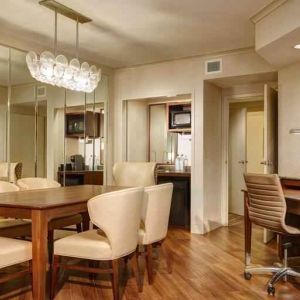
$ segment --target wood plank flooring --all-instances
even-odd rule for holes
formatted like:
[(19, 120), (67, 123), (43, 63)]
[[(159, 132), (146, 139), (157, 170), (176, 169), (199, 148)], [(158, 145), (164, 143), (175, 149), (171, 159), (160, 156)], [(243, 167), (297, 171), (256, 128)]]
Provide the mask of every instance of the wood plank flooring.
[[(143, 293), (138, 293), (135, 282), (128, 268), (123, 268), (122, 275), (122, 295), (124, 300), (154, 300), (166, 299), (170, 300), (193, 299), (286, 299), (300, 299), (300, 281), (296, 282), (280, 283), (276, 288), (276, 297), (267, 296), (266, 286), (269, 276), (254, 275), (251, 281), (246, 281), (243, 277), (244, 258), (243, 247), (243, 221), (241, 217), (230, 216), (230, 226), (217, 229), (203, 236), (194, 235), (180, 229), (173, 229), (169, 231), (167, 243), (174, 251), (173, 273), (168, 275), (164, 259), (156, 260), (156, 272), (154, 284), (150, 287), (147, 282), (147, 275), (144, 276), (144, 288)], [(71, 274), (68, 280), (63, 281), (55, 299), (59, 300), (102, 299), (112, 299), (112, 294), (109, 278), (102, 277), (93, 282), (83, 275)], [(262, 230), (254, 227), (253, 248), (253, 262), (264, 265), (271, 264), (277, 260), (276, 243), (274, 241), (267, 245), (262, 244)], [(10, 285), (0, 287), (0, 299), (28, 300), (32, 299), (30, 291), (10, 298), (4, 295), (11, 287)], [(144, 263), (140, 257), (140, 267), (142, 275), (144, 270)], [(13, 283), (14, 288), (17, 283)]]

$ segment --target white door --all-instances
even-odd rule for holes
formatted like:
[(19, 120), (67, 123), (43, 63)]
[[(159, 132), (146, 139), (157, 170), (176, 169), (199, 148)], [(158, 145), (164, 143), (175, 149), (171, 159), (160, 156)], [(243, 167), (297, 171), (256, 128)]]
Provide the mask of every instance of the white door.
[(277, 141), (278, 121), (277, 123), (278, 115), (278, 96), (276, 91), (272, 88), (266, 84), (264, 87), (264, 162), (263, 160), (264, 168), (264, 173), (268, 174), (277, 173)]
[[(277, 153), (278, 145), (277, 147), (278, 127), (278, 95), (276, 91), (267, 84), (264, 87), (264, 161), (262, 162), (264, 165), (264, 173), (267, 174), (277, 173)], [(274, 235), (273, 232), (264, 229), (264, 243), (266, 243), (272, 239)]]
[(245, 173), (246, 169), (246, 115), (247, 111), (246, 108), (238, 108), (230, 109), (229, 124), (229, 190), (229, 212), (240, 215), (244, 215), (244, 210), (243, 193), (240, 191), (245, 187), (243, 174)]

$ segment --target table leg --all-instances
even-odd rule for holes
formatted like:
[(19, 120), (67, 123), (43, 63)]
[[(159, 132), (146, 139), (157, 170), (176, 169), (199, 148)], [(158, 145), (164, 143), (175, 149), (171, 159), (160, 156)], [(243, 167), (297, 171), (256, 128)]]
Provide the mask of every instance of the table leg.
[(90, 224), (90, 218), (88, 212), (84, 212), (86, 213), (81, 213), (82, 219), (82, 230), (85, 231), (89, 230)]
[(47, 254), (47, 242), (48, 226), (48, 222), (47, 217), (45, 212), (41, 210), (33, 210), (32, 213), (32, 271), (33, 281), (32, 285), (33, 300), (42, 300), (46, 299), (46, 276), (48, 259)]
[(251, 260), (251, 241), (252, 229), (252, 225), (249, 217), (248, 204), (248, 192), (245, 191), (244, 194), (244, 221), (245, 239), (245, 264), (246, 266), (250, 264)]

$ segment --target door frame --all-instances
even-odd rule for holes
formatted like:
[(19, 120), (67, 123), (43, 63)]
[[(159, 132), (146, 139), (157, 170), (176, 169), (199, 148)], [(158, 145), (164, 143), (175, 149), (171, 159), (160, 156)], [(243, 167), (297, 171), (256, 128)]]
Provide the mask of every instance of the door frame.
[(225, 96), (222, 100), (222, 178), (221, 183), (222, 181), (221, 205), (221, 218), (223, 226), (228, 226), (229, 200), (229, 170), (228, 166), (229, 138), (229, 105), (232, 103), (247, 102), (251, 102), (261, 100), (263, 100), (264, 94), (263, 92), (261, 93), (241, 94)]

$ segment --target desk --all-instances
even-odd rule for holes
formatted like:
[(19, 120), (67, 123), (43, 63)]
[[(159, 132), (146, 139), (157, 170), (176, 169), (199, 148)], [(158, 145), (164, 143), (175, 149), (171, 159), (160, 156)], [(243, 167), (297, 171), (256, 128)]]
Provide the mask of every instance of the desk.
[[(295, 215), (300, 216), (300, 190), (287, 188), (283, 187), (283, 191), (285, 196), (287, 207), (287, 213), (289, 213)], [(245, 253), (250, 255), (251, 251), (251, 244), (252, 226), (251, 222), (249, 218), (248, 207), (249, 204), (248, 193), (245, 189), (244, 192), (244, 213), (245, 235)], [(246, 258), (246, 263), (250, 263), (248, 262), (247, 261), (247, 256)]]
[(42, 300), (46, 299), (46, 276), (48, 260), (47, 249), (48, 224), (51, 219), (81, 213), (83, 218), (83, 230), (89, 230), (89, 218), (87, 210), (87, 201), (94, 196), (113, 191), (124, 189), (124, 187), (101, 186), (91, 185), (77, 186), (25, 191), (5, 193), (0, 195), (0, 215), (4, 217), (8, 217), (26, 219), (32, 219), (32, 251), (33, 299), (38, 300)]

